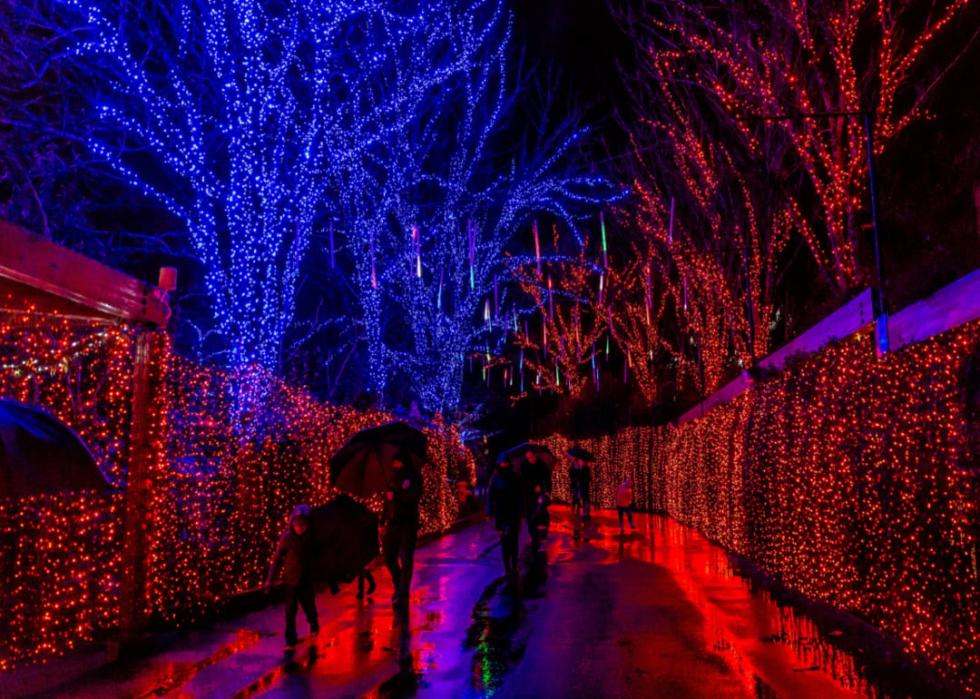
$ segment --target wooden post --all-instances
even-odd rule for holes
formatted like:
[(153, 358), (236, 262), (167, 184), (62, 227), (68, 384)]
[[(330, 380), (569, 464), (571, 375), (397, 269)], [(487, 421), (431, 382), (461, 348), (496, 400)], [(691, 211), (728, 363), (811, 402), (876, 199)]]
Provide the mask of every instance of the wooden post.
[(159, 331), (143, 330), (137, 335), (135, 348), (128, 476), (124, 501), (123, 522), (123, 540), (120, 605), (120, 630), (117, 642), (110, 645), (110, 656), (115, 659), (137, 640), (146, 629), (146, 564), (147, 548), (146, 525), (152, 485), (151, 472), (155, 451), (152, 439), (156, 426), (152, 424), (153, 416), (152, 405), (162, 389), (161, 377), (154, 375), (152, 353), (159, 345)]

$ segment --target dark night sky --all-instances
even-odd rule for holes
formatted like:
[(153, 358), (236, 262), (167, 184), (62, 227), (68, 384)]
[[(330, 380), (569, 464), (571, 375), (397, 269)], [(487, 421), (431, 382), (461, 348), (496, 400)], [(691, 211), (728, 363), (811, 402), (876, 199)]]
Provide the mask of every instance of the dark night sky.
[(618, 134), (613, 118), (614, 110), (623, 103), (623, 93), (617, 71), (617, 63), (631, 60), (630, 47), (609, 10), (607, 0), (511, 0), (510, 5), (514, 15), (514, 46), (525, 48), (529, 62), (544, 73), (547, 66), (559, 69), (561, 97), (567, 97), (580, 108), (587, 110), (586, 121), (602, 134), (615, 140)]

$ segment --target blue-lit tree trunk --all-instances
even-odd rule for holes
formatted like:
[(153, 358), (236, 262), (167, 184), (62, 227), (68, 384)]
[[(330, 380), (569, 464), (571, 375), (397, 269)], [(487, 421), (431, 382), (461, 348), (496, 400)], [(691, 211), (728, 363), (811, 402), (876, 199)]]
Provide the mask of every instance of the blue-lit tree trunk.
[(74, 53), (91, 62), (95, 96), (93, 100), (100, 124), (89, 140), (89, 146), (135, 186), (160, 201), (185, 222), (194, 250), (203, 265), (226, 363), (234, 367), (257, 363), (276, 370), (284, 334), (293, 319), (298, 268), (309, 246), (318, 205), (322, 202), (322, 166), (328, 147), (338, 139), (331, 132), (337, 102), (344, 98), (334, 80), (349, 21), (355, 10), (345, 4), (297, 0), (272, 3), (253, 0), (178, 0), (128, 3), (115, 0), (71, 0), (60, 7), (59, 21), (72, 30)]
[[(569, 120), (545, 130), (546, 114), (533, 114), (529, 127), (515, 126), (518, 90), (508, 83), (509, 17), (500, 0), (435, 0), (420, 4), (411, 16), (379, 13), (361, 19), (355, 71), (347, 73), (352, 99), (341, 105), (338, 114), (350, 143), (331, 160), (328, 193), (352, 258), (357, 306), (350, 319), (366, 346), (368, 384), (377, 395), (386, 398), (396, 377), (425, 409), (451, 412), (459, 404), (466, 352), (493, 346), (502, 336), (496, 304), (493, 279), (503, 271), (504, 252), (520, 225), (539, 212), (548, 212), (571, 225), (578, 205), (594, 207), (613, 191), (605, 180), (574, 170), (573, 148), (582, 134)], [(483, 319), (489, 302), (491, 324)]]

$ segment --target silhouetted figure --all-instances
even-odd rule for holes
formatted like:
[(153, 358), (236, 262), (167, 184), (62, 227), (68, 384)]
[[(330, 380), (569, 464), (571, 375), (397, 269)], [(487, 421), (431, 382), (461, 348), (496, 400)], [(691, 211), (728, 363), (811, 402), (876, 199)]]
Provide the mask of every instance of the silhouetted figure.
[(289, 526), (280, 539), (270, 565), (265, 584), (266, 592), (270, 590), (280, 565), (283, 565), (283, 579), (286, 590), (285, 629), (286, 651), (291, 653), (297, 643), (296, 620), (298, 606), (301, 606), (310, 628), (310, 633), (315, 634), (319, 632), (318, 618), (315, 600), (313, 565), (315, 553), (313, 538), (308, 532), (310, 523), (311, 511), (309, 506), (300, 504), (291, 513)]
[(518, 542), (520, 525), (524, 507), (524, 496), (521, 476), (514, 472), (509, 460), (499, 461), (497, 471), (492, 478), (488, 487), (488, 514), (494, 519), (495, 527), (500, 538), (505, 572), (511, 577), (517, 574)]
[(620, 533), (624, 533), (624, 516), (628, 518), (631, 530), (636, 528), (632, 517), (632, 510), (634, 498), (632, 483), (630, 478), (626, 477), (617, 488), (616, 495), (616, 503), (619, 521)]
[(580, 515), (585, 519), (589, 519), (591, 506), (590, 500), (591, 470), (583, 460), (572, 457), (569, 474), (572, 497), (572, 507), (575, 514)]
[(358, 591), (356, 595), (356, 599), (363, 599), (365, 595), (365, 582), (367, 582), (368, 588), (366, 592), (367, 595), (372, 595), (376, 588), (376, 582), (371, 572), (365, 568), (361, 570), (358, 576)]
[(541, 528), (547, 525), (547, 506), (550, 501), (550, 494), (552, 485), (550, 469), (543, 461), (539, 459), (534, 451), (528, 450), (525, 454), (520, 476), (523, 484), (525, 507), (528, 531), (530, 535), (532, 551), (536, 553), (540, 550), (541, 542)]
[(397, 455), (392, 462), (394, 473), (386, 492), (386, 504), (383, 518), (384, 526), (382, 545), (385, 563), (391, 575), (394, 589), (392, 603), (396, 605), (408, 603), (419, 524), (419, 508), (423, 490), (423, 481), (421, 473), (411, 465), (411, 459), (405, 455)]

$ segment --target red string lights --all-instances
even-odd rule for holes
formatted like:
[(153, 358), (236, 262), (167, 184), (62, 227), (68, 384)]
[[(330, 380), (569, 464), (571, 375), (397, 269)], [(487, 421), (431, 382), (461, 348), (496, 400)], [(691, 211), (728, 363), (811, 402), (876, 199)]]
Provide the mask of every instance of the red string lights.
[[(701, 118), (704, 112), (721, 109), (706, 120), (708, 133), (718, 140), (717, 122), (723, 124), (730, 142), (741, 141), (755, 158), (768, 158), (777, 139), (789, 145), (798, 168), (788, 167), (783, 154), (774, 160), (772, 169), (803, 173), (812, 191), (805, 200), (790, 196), (787, 209), (812, 208), (817, 217), (793, 221), (829, 285), (840, 292), (867, 284), (872, 275), (861, 264), (861, 234), (867, 197), (866, 133), (860, 115), (868, 111), (876, 153), (880, 156), (907, 126), (929, 115), (925, 105), (932, 88), (921, 83), (925, 60), (946, 28), (965, 17), (971, 0), (948, 0), (933, 4), (926, 13), (915, 3), (863, 0), (844, 3), (804, 4), (765, 0), (752, 4), (751, 14), (737, 3), (653, 2), (642, 4), (641, 18), (628, 22), (630, 36), (639, 47), (643, 80), (633, 80), (637, 90), (653, 89), (670, 111)], [(711, 160), (710, 153), (699, 151), (692, 119), (676, 121), (681, 132), (669, 135), (689, 156), (686, 164), (677, 163), (682, 179), (706, 191), (703, 197), (694, 192), (702, 205), (711, 198), (716, 182), (698, 177)], [(677, 87), (699, 85), (695, 103), (682, 104)], [(646, 126), (657, 129), (665, 126), (648, 117)]]
[[(681, 427), (629, 428), (616, 435), (581, 442), (599, 458), (593, 485), (595, 503), (611, 508), (616, 484), (628, 473), (634, 480), (637, 503), (641, 508), (664, 511), (759, 565), (791, 588), (861, 616), (902, 640), (913, 657), (924, 659), (973, 694), (980, 693), (980, 589), (977, 566), (980, 477), (971, 449), (965, 387), (967, 366), (980, 345), (980, 323), (973, 323), (876, 360), (871, 336), (865, 333), (829, 348), (778, 376), (760, 381), (746, 394)], [(567, 474), (559, 467), (554, 478), (558, 495), (568, 497)], [(555, 436), (548, 441), (557, 454), (565, 452), (571, 441)]]
[[(604, 285), (608, 284), (607, 271), (596, 267), (587, 257), (588, 240), (584, 239), (575, 256), (545, 258), (545, 274), (541, 270), (541, 259), (534, 264), (515, 265), (511, 272), (521, 291), (533, 302), (536, 312), (530, 323), (541, 325), (536, 339), (528, 324), (524, 323), (524, 332), (515, 331), (515, 343), (520, 351), (521, 361), (517, 370), (522, 377), (525, 371), (537, 378), (531, 387), (540, 392), (566, 393), (574, 397), (580, 394), (595, 376), (595, 370), (588, 371), (586, 367), (595, 366), (596, 347), (608, 333), (607, 314), (603, 301)], [(554, 248), (558, 250), (558, 234), (556, 226), (553, 232)]]
[[(235, 594), (259, 586), (271, 552), (292, 507), (298, 502), (321, 503), (332, 497), (327, 460), (356, 431), (395, 419), (389, 414), (318, 403), (309, 394), (260, 372), (228, 373), (205, 368), (173, 355), (164, 334), (151, 338), (149, 377), (154, 388), (148, 411), (150, 464), (141, 485), (148, 493), (140, 558), (145, 566), (144, 612), (152, 619), (171, 625), (192, 623)], [(53, 656), (113, 632), (119, 624), (123, 565), (125, 490), (109, 495), (78, 493), (0, 500), (0, 671)], [(0, 395), (39, 405), (53, 412), (85, 437), (102, 470), (121, 488), (126, 483), (137, 329), (127, 325), (45, 314), (4, 312), (0, 314)], [(424, 470), (426, 494), (422, 504), (422, 532), (442, 531), (456, 519), (455, 480), (474, 481), (475, 463), (456, 430), (438, 418), (426, 431), (431, 465)], [(249, 412), (236, 412), (235, 394), (244, 383), (263, 389), (263, 400)], [(376, 496), (365, 504), (377, 510), (382, 504)]]

